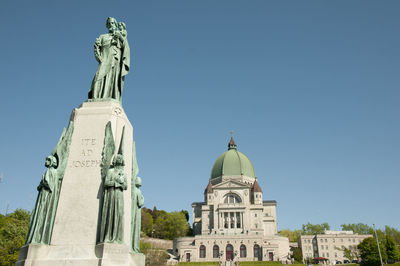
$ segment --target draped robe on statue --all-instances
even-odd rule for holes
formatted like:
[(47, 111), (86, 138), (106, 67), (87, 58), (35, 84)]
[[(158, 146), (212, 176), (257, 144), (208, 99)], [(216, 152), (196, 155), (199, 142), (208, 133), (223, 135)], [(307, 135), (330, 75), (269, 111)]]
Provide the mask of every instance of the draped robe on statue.
[(35, 207), (31, 215), (30, 221), (30, 225), (26, 243), (46, 244), (50, 244), (51, 237), (55, 214), (57, 207), (59, 191), (60, 187), (57, 172), (57, 170), (50, 166), (43, 176), (38, 188), (39, 193), (37, 199)]
[(141, 185), (141, 179), (137, 176), (134, 181), (135, 184), (132, 189), (133, 190), (132, 195), (133, 193), (132, 204), (132, 240), (131, 238), (132, 244), (132, 251), (136, 253), (140, 253), (140, 243), (141, 221), (141, 208), (143, 207), (144, 203), (144, 198), (140, 189), (139, 188)]
[(97, 99), (115, 99), (121, 102), (121, 99), (124, 81), (124, 77), (128, 74), (130, 66), (130, 48), (127, 39), (116, 33), (101, 34), (97, 39), (94, 46), (95, 50), (95, 56), (99, 64), (98, 69), (94, 78), (88, 95), (88, 99), (96, 100)]
[(100, 234), (100, 242), (113, 243), (123, 243), (124, 225), (124, 207), (123, 190), (127, 190), (127, 185), (126, 178), (122, 169), (113, 168), (108, 170), (105, 180), (104, 185), (104, 193), (102, 213), (102, 218)]

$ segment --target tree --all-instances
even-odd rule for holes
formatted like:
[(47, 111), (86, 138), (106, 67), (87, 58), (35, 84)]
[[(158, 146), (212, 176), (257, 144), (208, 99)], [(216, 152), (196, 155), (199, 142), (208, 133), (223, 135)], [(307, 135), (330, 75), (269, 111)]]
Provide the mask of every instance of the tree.
[(154, 236), (158, 238), (167, 239), (173, 239), (182, 236), (186, 236), (189, 230), (189, 225), (187, 222), (185, 214), (182, 212), (174, 212), (168, 213), (162, 210), (157, 212), (158, 214), (153, 226), (154, 230)]
[(151, 236), (152, 235), (153, 223), (153, 219), (152, 215), (148, 212), (146, 210), (142, 209), (141, 212), (142, 212), (141, 217), (141, 231), (147, 235), (147, 236)]
[(354, 260), (355, 259), (359, 260), (360, 258), (360, 253), (358, 248), (356, 247), (358, 246), (350, 246), (347, 248), (348, 247), (339, 248), (341, 247), (336, 247), (336, 249), (343, 252), (343, 256), (349, 260), (350, 261)]
[(0, 218), (0, 266), (13, 266), (17, 260), (20, 247), (24, 245), (28, 231), (30, 213), (27, 211), (21, 209), (17, 209), (12, 213), (6, 216), (1, 215)]
[(360, 223), (356, 223), (358, 224), (342, 224), (341, 226), (343, 231), (352, 231), (357, 234), (373, 234), (374, 232), (373, 228), (366, 224)]
[(323, 234), (325, 231), (326, 230), (330, 230), (330, 227), (328, 223), (316, 224), (307, 223), (305, 226), (303, 223), (302, 228), (302, 234), (307, 235)]
[(398, 248), (394, 240), (391, 236), (387, 234), (386, 237), (385, 242), (385, 246), (388, 259), (391, 262), (399, 261), (400, 259), (400, 253)]
[(300, 237), (302, 231), (300, 230), (296, 230), (292, 231), (289, 229), (285, 229), (278, 232), (278, 234), (282, 236), (288, 237), (290, 243), (291, 242), (297, 242), (299, 237)]
[(345, 257), (350, 261), (351, 261), (355, 258), (354, 257), (352, 250), (349, 248), (344, 247), (342, 250), (344, 255), (344, 257)]
[(302, 252), (301, 248), (297, 247), (296, 246), (293, 250), (293, 255), (292, 255), (294, 260), (297, 262), (302, 263), (303, 259)]
[(184, 214), (187, 221), (188, 223), (189, 219), (189, 214), (187, 210), (182, 210), (180, 211)]
[[(369, 265), (371, 266), (376, 265), (380, 265), (380, 260), (378, 248), (375, 238), (370, 237), (365, 239), (358, 245), (358, 249), (360, 250), (360, 255), (362, 260), (362, 264), (365, 265)], [(387, 260), (386, 250), (385, 249), (384, 244), (383, 242), (378, 244), (380, 244), (380, 249), (383, 261)]]
[(393, 240), (397, 243), (395, 244), (400, 245), (400, 231), (394, 228), (389, 226), (385, 226), (385, 234), (388, 235), (393, 238)]

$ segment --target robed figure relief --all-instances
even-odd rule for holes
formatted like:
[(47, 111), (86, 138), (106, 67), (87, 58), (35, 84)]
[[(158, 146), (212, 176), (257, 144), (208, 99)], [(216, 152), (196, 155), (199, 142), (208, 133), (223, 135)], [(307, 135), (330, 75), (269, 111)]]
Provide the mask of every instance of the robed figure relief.
[(68, 129), (64, 129), (57, 145), (50, 156), (46, 157), (45, 166), (48, 168), (44, 174), (37, 189), (38, 191), (38, 195), (36, 203), (31, 215), (29, 229), (27, 237), (26, 244), (34, 243), (37, 244), (50, 244), (51, 240), (52, 232), (62, 181), (67, 163), (67, 162), (73, 129), (73, 122), (70, 122)]
[(130, 67), (130, 50), (127, 38), (126, 24), (122, 22), (118, 23), (114, 18), (109, 17), (106, 22), (106, 26), (109, 32), (101, 35), (96, 39), (94, 46), (94, 51), (95, 57), (99, 64), (88, 95), (88, 99), (91, 100), (114, 99), (121, 102), (122, 93), (124, 82), (124, 77), (128, 74)]
[(123, 128), (118, 152), (112, 160), (112, 164), (110, 165), (112, 156), (113, 156), (115, 149), (115, 145), (111, 127), (111, 122), (107, 122), (103, 150), (102, 169), (101, 169), (103, 180), (103, 202), (101, 212), (101, 217), (99, 241), (101, 243), (117, 243), (122, 244), (124, 240), (123, 236), (124, 234), (124, 191), (127, 190), (127, 179), (124, 170), (123, 142), (124, 136), (124, 131), (125, 127)]
[(144, 204), (144, 198), (140, 189), (142, 183), (141, 178), (137, 176), (139, 170), (136, 157), (136, 151), (135, 142), (133, 143), (132, 162), (131, 188), (131, 216), (132, 214), (131, 221), (131, 251), (135, 253), (140, 253), (140, 243), (141, 221), (141, 209)]

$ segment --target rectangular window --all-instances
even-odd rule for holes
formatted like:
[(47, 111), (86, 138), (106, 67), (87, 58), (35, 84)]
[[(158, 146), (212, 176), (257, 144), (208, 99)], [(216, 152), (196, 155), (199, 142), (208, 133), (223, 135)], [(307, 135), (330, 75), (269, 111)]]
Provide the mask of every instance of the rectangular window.
[(327, 253), (326, 256), (329, 257), (329, 253)]
[(333, 237), (332, 242), (335, 243), (335, 238), (334, 239)]

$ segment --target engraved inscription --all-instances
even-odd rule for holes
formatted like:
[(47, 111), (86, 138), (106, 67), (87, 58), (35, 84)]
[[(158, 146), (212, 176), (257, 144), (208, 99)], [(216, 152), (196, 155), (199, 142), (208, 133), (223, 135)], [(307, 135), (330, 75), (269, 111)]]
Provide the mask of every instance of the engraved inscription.
[(72, 166), (77, 168), (80, 167), (99, 167), (101, 163), (101, 159), (97, 158), (95, 158), (95, 152), (97, 148), (97, 140), (93, 138), (82, 138), (81, 141), (81, 150), (79, 156), (80, 154), (81, 159), (72, 161)]

